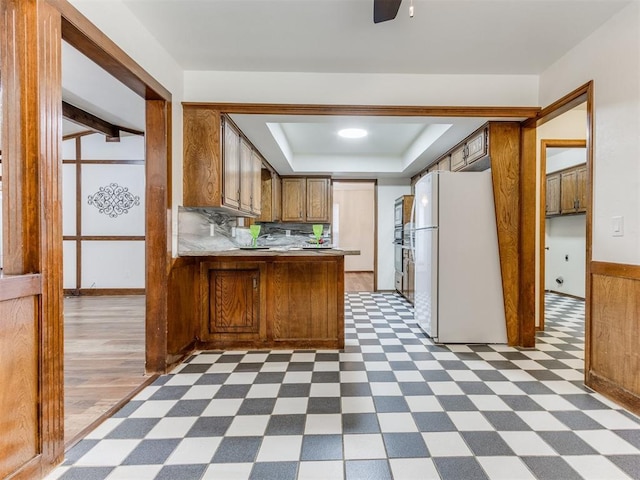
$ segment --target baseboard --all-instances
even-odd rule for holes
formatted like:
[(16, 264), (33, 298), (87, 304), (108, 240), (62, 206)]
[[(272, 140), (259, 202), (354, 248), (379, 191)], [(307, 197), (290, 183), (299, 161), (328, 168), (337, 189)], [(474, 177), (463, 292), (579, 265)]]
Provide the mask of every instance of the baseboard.
[(566, 293), (553, 290), (545, 290), (545, 293), (552, 293), (558, 295), (575, 299), (584, 301), (585, 299), (586, 298), (582, 297)]
[(145, 295), (145, 289), (123, 288), (110, 288), (108, 289), (64, 289), (62, 293), (66, 296), (105, 296), (128, 295)]
[(607, 378), (603, 377), (592, 371), (587, 372), (585, 384), (589, 387), (606, 397), (612, 400), (637, 415), (640, 415), (640, 395), (634, 393), (622, 388)]
[(168, 373), (183, 362), (187, 358), (194, 353), (196, 349), (196, 345), (197, 341), (195, 339), (176, 353), (169, 353), (167, 357), (167, 366), (166, 371)]

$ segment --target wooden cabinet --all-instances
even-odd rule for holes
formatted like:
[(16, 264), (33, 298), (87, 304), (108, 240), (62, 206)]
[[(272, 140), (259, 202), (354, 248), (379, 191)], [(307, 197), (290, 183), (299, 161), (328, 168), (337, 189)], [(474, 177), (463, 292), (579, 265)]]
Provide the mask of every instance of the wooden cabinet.
[(276, 222), (280, 221), (281, 213), (281, 182), (278, 174), (267, 169), (261, 169), (261, 201), (262, 207), (261, 214), (259, 218), (260, 222)]
[(546, 206), (545, 210), (546, 216), (550, 216), (582, 213), (586, 212), (586, 165), (583, 164), (550, 174), (546, 175)]
[(330, 223), (331, 196), (331, 187), (330, 178), (326, 177), (282, 177), (282, 214), (281, 221), (289, 222)]
[(331, 193), (331, 183), (329, 178), (306, 178), (306, 222), (330, 223)]
[(306, 219), (306, 179), (297, 177), (286, 177), (282, 179), (282, 213), (281, 220), (284, 222), (304, 222)]
[(410, 250), (406, 249), (403, 252), (403, 265), (402, 288), (401, 293), (405, 298), (408, 301), (413, 305), (415, 298), (415, 292), (414, 283), (415, 285), (414, 273), (415, 265)]
[(208, 274), (209, 286), (209, 333), (259, 333), (260, 308), (259, 301), (259, 288), (260, 276), (258, 268), (249, 270), (209, 270)]
[(183, 198), (186, 206), (201, 207), (219, 207), (241, 216), (256, 216), (260, 214), (261, 172), (261, 156), (235, 125), (219, 111), (205, 106), (183, 106), (183, 130), (184, 152)]
[(462, 169), (466, 165), (465, 154), (465, 145), (463, 144), (451, 152), (450, 159), (450, 165), (451, 171), (458, 171)]
[(240, 180), (240, 187), (239, 191), (240, 199), (240, 210), (246, 212), (252, 212), (252, 195), (253, 189), (252, 185), (253, 175), (253, 165), (252, 150), (250, 145), (244, 138), (240, 138), (239, 147)]
[(471, 137), (466, 141), (466, 164), (469, 165), (473, 163), (483, 157), (487, 155), (487, 129), (483, 128), (480, 132), (478, 132)]
[(344, 347), (344, 256), (313, 254), (308, 256), (271, 256), (203, 257), (197, 260), (199, 264), (199, 309), (201, 321), (196, 340), (196, 349), (234, 349), (291, 348), (335, 349)]
[(547, 175), (546, 182), (546, 206), (545, 210), (547, 215), (556, 215), (560, 213), (560, 174), (553, 174)]
[(448, 155), (438, 161), (438, 170), (443, 171), (451, 171), (451, 157), (452, 156)]
[(262, 209), (262, 170), (263, 162), (262, 158), (258, 152), (252, 149), (251, 182), (251, 212), (255, 215), (260, 216)]

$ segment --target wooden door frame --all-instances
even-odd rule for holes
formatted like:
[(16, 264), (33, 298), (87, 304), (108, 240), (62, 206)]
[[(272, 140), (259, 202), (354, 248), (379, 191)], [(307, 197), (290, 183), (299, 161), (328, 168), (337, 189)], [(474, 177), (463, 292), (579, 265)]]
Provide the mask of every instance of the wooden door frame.
[(45, 0), (57, 9), (61, 17), (63, 39), (136, 93), (145, 99), (146, 112), (145, 129), (145, 206), (145, 267), (146, 312), (145, 319), (145, 373), (165, 373), (167, 365), (168, 279), (171, 257), (171, 151), (171, 93), (79, 12), (66, 0)]
[[(586, 136), (585, 140), (587, 171), (587, 180), (586, 193), (587, 197), (586, 214), (586, 262), (585, 269), (586, 279), (591, 279), (592, 239), (593, 174), (595, 128), (594, 115), (594, 81), (589, 81), (540, 111), (536, 118), (523, 122), (523, 144), (527, 146), (523, 151), (523, 161), (529, 164), (535, 164), (536, 159), (537, 127), (563, 114), (581, 104), (586, 102)], [(585, 379), (590, 367), (590, 327), (591, 282), (586, 280), (585, 291)], [(536, 206), (535, 202), (530, 205), (531, 211), (535, 211), (540, 206), (546, 192), (546, 186), (542, 180), (544, 171), (539, 170), (541, 196), (540, 203)], [(535, 287), (540, 288), (541, 282), (530, 289), (531, 308), (535, 309)], [(540, 219), (541, 230), (543, 227), (543, 210), (531, 217)], [(535, 225), (533, 229), (529, 229), (528, 237), (535, 238)], [(535, 268), (535, 261), (528, 267)], [(540, 291), (543, 302), (544, 295)], [(529, 222), (530, 226), (536, 222)]]
[(373, 238), (374, 242), (373, 275), (374, 273), (373, 282), (373, 292), (377, 291), (377, 274), (378, 270), (377, 266), (378, 264), (377, 260), (378, 248), (378, 214), (377, 216), (378, 208), (378, 179), (361, 179), (355, 178), (353, 179), (344, 178), (340, 179), (331, 179), (331, 187), (333, 190), (333, 183), (373, 183), (374, 187), (374, 234)]
[(146, 287), (146, 372), (163, 374), (167, 368), (168, 276), (171, 259), (170, 151), (171, 147), (171, 94), (65, 0), (0, 0), (0, 45), (2, 62), (3, 159), (4, 203), (4, 278), (0, 278), (3, 294), (0, 300), (33, 297), (37, 303), (37, 317), (34, 328), (36, 351), (31, 353), (37, 360), (37, 398), (35, 423), (30, 430), (35, 442), (29, 458), (23, 458), (10, 477), (14, 479), (40, 478), (62, 461), (64, 453), (62, 227), (62, 116), (61, 41), (65, 40), (146, 100)]
[[(567, 139), (540, 139), (540, 162), (539, 166), (540, 174), (540, 200), (538, 222), (539, 220), (539, 277), (538, 290), (539, 294), (538, 303), (538, 307), (540, 314), (537, 330), (544, 330), (545, 320), (544, 316), (545, 306), (545, 297), (544, 293), (546, 290), (545, 273), (546, 267), (545, 263), (546, 255), (545, 247), (546, 221), (546, 180), (546, 167), (547, 161), (546, 148), (586, 148), (587, 143), (586, 140)], [(585, 275), (585, 283), (587, 278)]]

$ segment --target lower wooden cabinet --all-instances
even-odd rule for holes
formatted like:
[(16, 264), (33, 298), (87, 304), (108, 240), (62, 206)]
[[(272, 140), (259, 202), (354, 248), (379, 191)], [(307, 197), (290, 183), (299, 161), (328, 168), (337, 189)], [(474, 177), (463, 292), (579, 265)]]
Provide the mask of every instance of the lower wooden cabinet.
[(243, 270), (221, 270), (213, 269), (208, 271), (209, 283), (209, 333), (259, 333), (260, 306), (259, 295), (260, 273), (259, 269)]
[(335, 349), (344, 347), (344, 256), (319, 256), (315, 254), (311, 256), (260, 257), (266, 260), (256, 261), (249, 257), (216, 261), (209, 259), (200, 261), (200, 334), (195, 346), (202, 349), (243, 348), (257, 349), (264, 348), (322, 348)]

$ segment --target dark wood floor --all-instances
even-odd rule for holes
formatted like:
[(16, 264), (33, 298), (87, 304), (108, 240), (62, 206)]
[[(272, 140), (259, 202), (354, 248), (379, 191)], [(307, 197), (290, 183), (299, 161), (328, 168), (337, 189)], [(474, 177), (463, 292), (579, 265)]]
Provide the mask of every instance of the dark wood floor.
[(373, 272), (345, 272), (345, 292), (370, 292), (374, 291), (374, 276)]
[(148, 379), (144, 376), (145, 314), (145, 296), (87, 296), (65, 298), (65, 318), (64, 322), (65, 350), (64, 366), (65, 386), (65, 443), (69, 444), (86, 428), (142, 385)]

